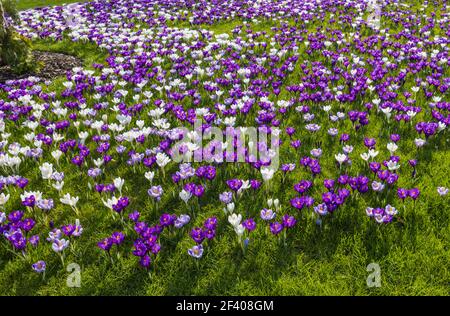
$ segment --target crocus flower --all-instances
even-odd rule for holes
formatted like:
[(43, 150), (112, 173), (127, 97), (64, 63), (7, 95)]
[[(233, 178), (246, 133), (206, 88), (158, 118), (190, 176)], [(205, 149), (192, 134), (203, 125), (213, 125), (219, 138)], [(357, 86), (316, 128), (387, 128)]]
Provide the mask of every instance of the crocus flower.
[(273, 235), (277, 235), (284, 229), (283, 224), (282, 224), (278, 222), (273, 222), (271, 223), (270, 224), (270, 230)]
[(404, 200), (408, 195), (408, 190), (403, 188), (398, 188), (397, 190), (397, 194), (400, 199)]
[(221, 201), (223, 203), (227, 204), (231, 202), (232, 200), (232, 192), (224, 192), (219, 195), (220, 202)]
[(68, 193), (61, 198), (60, 199), (61, 203), (68, 205), (72, 207), (75, 207), (79, 199), (79, 197), (73, 197)]
[(10, 197), (10, 194), (4, 195), (6, 194), (2, 193), (0, 195), (0, 206), (2, 206), (6, 204)]
[(420, 190), (418, 188), (415, 188), (408, 190), (408, 196), (412, 198), (414, 200), (415, 200), (419, 197), (420, 193)]
[(140, 214), (139, 212), (135, 210), (136, 211), (134, 211), (128, 215), (129, 219), (133, 221), (133, 222), (137, 222), (139, 220)]
[(52, 176), (53, 172), (53, 165), (50, 163), (45, 162), (42, 166), (40, 166), (41, 175), (44, 180), (48, 179)]
[(161, 186), (159, 185), (155, 186), (152, 186), (148, 191), (148, 195), (154, 198), (155, 200), (159, 201), (163, 193), (163, 190)]
[(299, 210), (301, 210), (305, 205), (305, 201), (303, 197), (296, 197), (292, 199), (291, 200), (290, 202), (293, 207)]
[(193, 257), (198, 259), (202, 257), (203, 253), (203, 247), (200, 243), (200, 245), (196, 245), (189, 249), (188, 250), (188, 254)]
[(335, 157), (335, 158), (339, 164), (340, 165), (347, 160), (347, 156), (344, 154), (338, 153), (340, 154), (336, 154)]
[(46, 264), (45, 261), (40, 260), (35, 263), (32, 264), (32, 269), (38, 273), (40, 273), (45, 272), (46, 268)]
[(187, 191), (183, 189), (184, 190), (180, 191), (179, 195), (180, 199), (184, 201), (186, 204), (192, 196), (192, 193)]
[(246, 229), (250, 232), (254, 230), (256, 227), (256, 222), (251, 218), (244, 220), (242, 224), (244, 227)]
[(120, 245), (124, 240), (125, 236), (123, 232), (114, 232), (111, 236), (110, 240), (113, 244)]
[(282, 219), (283, 228), (284, 226), (287, 229), (293, 227), (296, 223), (297, 222), (294, 216), (291, 216), (287, 214), (285, 214)]
[(240, 189), (243, 183), (242, 180), (236, 179), (231, 179), (226, 181), (227, 184), (230, 189), (236, 192)]
[(143, 268), (149, 268), (151, 263), (151, 260), (150, 256), (146, 255), (145, 255), (140, 258), (139, 263)]
[(3, 224), (6, 220), (6, 214), (4, 212), (0, 212), (0, 224)]
[(262, 219), (268, 221), (274, 219), (276, 215), (277, 214), (270, 209), (268, 209), (265, 208), (261, 210), (260, 215)]
[(228, 220), (231, 225), (235, 227), (239, 225), (240, 224), (242, 219), (242, 215), (240, 214), (233, 214), (229, 216), (228, 215)]
[(69, 240), (61, 239), (55, 239), (52, 244), (52, 249), (56, 252), (61, 252), (68, 247), (69, 243)]
[(182, 214), (175, 220), (174, 225), (176, 228), (180, 228), (187, 224), (190, 220), (190, 216), (185, 214)]
[(193, 240), (198, 244), (201, 244), (205, 237), (202, 228), (198, 227), (197, 227), (193, 229), (192, 228), (190, 235)]
[(160, 225), (164, 227), (169, 226), (173, 224), (175, 219), (172, 216), (172, 215), (165, 213), (166, 214), (162, 214), (160, 218)]
[(314, 211), (318, 214), (322, 216), (327, 215), (328, 213), (328, 209), (326, 204), (325, 203), (321, 203), (314, 207)]
[(205, 228), (212, 229), (216, 229), (218, 221), (217, 217), (213, 216), (205, 220), (204, 225)]
[(439, 187), (438, 186), (437, 191), (440, 196), (444, 196), (448, 194), (449, 190), (448, 188), (443, 187)]

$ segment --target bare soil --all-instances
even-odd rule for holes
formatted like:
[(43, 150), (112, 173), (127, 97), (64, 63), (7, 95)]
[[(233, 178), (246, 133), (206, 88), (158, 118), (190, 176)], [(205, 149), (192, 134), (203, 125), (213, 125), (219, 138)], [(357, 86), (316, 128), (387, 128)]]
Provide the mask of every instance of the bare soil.
[(0, 66), (0, 83), (3, 83), (9, 80), (14, 80), (26, 78), (30, 76), (40, 77), (44, 79), (51, 80), (59, 76), (64, 76), (68, 70), (70, 70), (75, 67), (82, 67), (82, 60), (74, 56), (68, 55), (67, 54), (44, 51), (33, 51), (33, 55), (36, 61), (41, 64), (40, 68), (37, 72), (27, 73), (19, 75), (12, 72), (9, 66)]

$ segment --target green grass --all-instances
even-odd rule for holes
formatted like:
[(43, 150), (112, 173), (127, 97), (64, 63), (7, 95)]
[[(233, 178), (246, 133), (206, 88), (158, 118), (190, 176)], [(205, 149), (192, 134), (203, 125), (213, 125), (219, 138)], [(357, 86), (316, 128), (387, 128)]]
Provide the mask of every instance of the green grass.
[(24, 10), (32, 8), (36, 8), (48, 6), (62, 5), (72, 3), (81, 2), (85, 2), (88, 0), (62, 0), (64, 1), (58, 0), (17, 0), (17, 8), (20, 10)]
[[(196, 262), (185, 253), (192, 243), (187, 231), (177, 235), (162, 234), (163, 248), (150, 273), (139, 267), (130, 252), (130, 239), (121, 248), (119, 259), (115, 248), (112, 252), (114, 263), (96, 247), (96, 242), (123, 227), (103, 205), (98, 194), (86, 189), (89, 180), (84, 171), (81, 176), (75, 167), (66, 161), (62, 161), (60, 170), (65, 170), (67, 187), (64, 193), (91, 192), (80, 201), (81, 222), (85, 230), (80, 240), (73, 239), (73, 250), (67, 253), (66, 264), (73, 262), (81, 264), (81, 288), (68, 288), (65, 282), (70, 273), (62, 268), (59, 259), (42, 236), (39, 248), (30, 250), (26, 258), (12, 254), (2, 241), (0, 252), (0, 294), (5, 295), (283, 295), (450, 295), (450, 201), (448, 196), (440, 198), (435, 190), (437, 186), (449, 186), (450, 155), (448, 133), (430, 141), (427, 148), (417, 151), (412, 144), (415, 134), (412, 126), (389, 127), (374, 113), (369, 117), (370, 125), (357, 134), (352, 133), (355, 157), (364, 151), (362, 144), (363, 135), (377, 137), (381, 156), (387, 159), (386, 147), (391, 127), (404, 135), (400, 143), (399, 153), (403, 161), (399, 186), (421, 187), (421, 196), (415, 204), (409, 200), (403, 205), (398, 201), (401, 221), (381, 226), (368, 219), (364, 211), (369, 202), (364, 198), (353, 197), (331, 217), (326, 217), (321, 228), (311, 219), (308, 211), (302, 211), (298, 225), (289, 232), (286, 244), (272, 236), (267, 236), (262, 224), (252, 234), (249, 248), (245, 257), (236, 243), (235, 235), (228, 224), (215, 194), (225, 190), (224, 180), (233, 176), (239, 178), (256, 178), (257, 174), (246, 166), (230, 166), (218, 169), (218, 176), (209, 186), (214, 186), (203, 199), (190, 226), (201, 225), (205, 218), (214, 215), (221, 219), (216, 239), (206, 247), (204, 258)], [(171, 195), (178, 190), (165, 181), (165, 195), (157, 207), (146, 197), (147, 181), (142, 177), (144, 168), (137, 168), (135, 177), (124, 161), (117, 161), (109, 167), (109, 174), (120, 175), (127, 180), (123, 194), (135, 197), (129, 209), (141, 210), (144, 220), (154, 223), (162, 211), (179, 214), (187, 212), (185, 204)], [(236, 211), (246, 216), (257, 216), (258, 211), (267, 205), (265, 199), (270, 196), (285, 201), (283, 206), (286, 212), (293, 212), (287, 202), (293, 195), (292, 185), (310, 175), (298, 167), (282, 186), (280, 174), (275, 177), (270, 193), (253, 196), (248, 192), (236, 203)], [(73, 54), (83, 59), (87, 68), (94, 62), (103, 62), (106, 54), (94, 46), (66, 41), (55, 43), (41, 40), (34, 43), (35, 48)], [(297, 161), (317, 142), (331, 154), (339, 151), (337, 142), (332, 142), (326, 134), (329, 124), (325, 122), (315, 138), (305, 136), (304, 143), (299, 152), (282, 162)], [(25, 169), (34, 188), (39, 188), (57, 201), (58, 197), (40, 177), (37, 163), (27, 162)], [(74, 222), (75, 213), (56, 202), (57, 207), (52, 212), (57, 226)], [(367, 265), (376, 262), (381, 268), (381, 288), (368, 288), (366, 282), (368, 275)], [(30, 264), (44, 258), (47, 262), (46, 279), (31, 271)], [(322, 157), (321, 162), (325, 174), (315, 181), (319, 184), (334, 167), (334, 157)], [(239, 22), (204, 27), (217, 33), (230, 32)], [(409, 176), (412, 170), (404, 162), (418, 157), (417, 176), (413, 178)], [(40, 1), (20, 1), (20, 9), (38, 6)], [(292, 112), (285, 126), (296, 126), (301, 122)], [(62, 91), (60, 85), (64, 79), (59, 77), (48, 89)], [(355, 158), (353, 170), (362, 170), (363, 162)], [(347, 122), (340, 126), (340, 131), (351, 132), (352, 126)], [(11, 193), (11, 201), (19, 201), (19, 191)], [(261, 24), (254, 28), (269, 29), (269, 25)], [(63, 1), (46, 1), (47, 4), (59, 4)], [(296, 71), (288, 80), (295, 82)], [(48, 152), (43, 161), (52, 160)], [(21, 204), (7, 206), (19, 209)], [(280, 151), (287, 152), (287, 144)], [(312, 193), (318, 199), (318, 190)], [(174, 166), (167, 173), (176, 171)]]

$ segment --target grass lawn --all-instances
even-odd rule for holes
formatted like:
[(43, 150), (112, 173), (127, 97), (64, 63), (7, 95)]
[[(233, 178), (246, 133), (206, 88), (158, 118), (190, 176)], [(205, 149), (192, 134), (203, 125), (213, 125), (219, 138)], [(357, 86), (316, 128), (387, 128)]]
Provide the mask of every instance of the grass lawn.
[[(236, 235), (228, 223), (217, 195), (226, 190), (225, 180), (232, 178), (246, 179), (261, 176), (247, 165), (218, 167), (217, 176), (196, 209), (189, 228), (200, 226), (209, 216), (218, 216), (220, 224), (216, 238), (205, 245), (205, 256), (199, 261), (186, 255), (193, 243), (186, 229), (182, 234), (160, 236), (164, 249), (158, 256), (150, 273), (138, 266), (135, 257), (130, 254), (132, 240), (127, 241), (118, 251), (115, 247), (109, 257), (97, 247), (97, 243), (112, 232), (122, 230), (133, 231), (129, 223), (124, 225), (111, 217), (97, 194), (87, 188), (87, 183), (92, 181), (87, 175), (67, 160), (62, 161), (58, 170), (64, 170), (66, 183), (71, 193), (81, 197), (78, 207), (82, 214), (80, 219), (84, 229), (83, 236), (73, 242), (72, 249), (65, 259), (65, 264), (75, 262), (81, 266), (82, 286), (78, 288), (67, 287), (66, 282), (69, 272), (61, 268), (60, 259), (47, 244), (43, 234), (40, 246), (29, 253), (27, 258), (12, 253), (3, 240), (0, 252), (0, 295), (450, 295), (450, 196), (438, 197), (436, 186), (450, 186), (450, 148), (448, 128), (444, 136), (430, 139), (427, 149), (417, 150), (412, 142), (417, 136), (413, 125), (388, 127), (380, 115), (372, 111), (369, 116), (370, 125), (361, 133), (351, 134), (355, 157), (349, 172), (369, 169), (358, 156), (366, 150), (363, 143), (364, 136), (376, 137), (381, 154), (386, 160), (389, 154), (385, 149), (391, 133), (398, 132), (402, 137), (400, 149), (395, 153), (403, 159), (398, 187), (418, 187), (421, 191), (420, 198), (415, 202), (408, 198), (403, 204), (397, 198), (396, 205), (400, 212), (399, 220), (386, 225), (378, 225), (364, 214), (369, 202), (359, 193), (352, 194), (345, 206), (330, 217), (325, 217), (320, 227), (311, 217), (311, 211), (303, 210), (298, 217), (299, 224), (288, 231), (286, 241), (272, 237), (261, 224), (252, 234), (246, 256), (236, 243)], [(322, 186), (323, 178), (336, 176), (334, 153), (339, 152), (342, 146), (327, 135), (326, 115), (321, 111), (317, 120), (325, 125), (314, 137), (307, 136), (300, 126), (304, 124), (299, 115), (291, 115), (281, 126), (294, 126), (301, 131), (302, 146), (301, 153), (291, 153), (288, 138), (280, 151), (283, 162), (295, 162), (299, 165), (285, 180), (279, 172), (272, 180), (273, 186), (267, 194), (246, 192), (236, 204), (236, 210), (245, 216), (256, 216), (262, 208), (267, 207), (266, 198), (273, 197), (283, 201), (283, 212), (293, 212), (288, 202), (293, 196), (293, 187), (299, 180), (308, 178), (309, 173), (298, 164), (299, 158), (316, 146), (321, 146), (330, 155), (321, 157), (322, 175), (312, 180), (317, 187)], [(133, 197), (131, 209), (150, 210), (144, 217), (150, 222), (155, 222), (163, 211), (179, 214), (186, 211), (186, 205), (177, 197), (181, 187), (171, 186), (171, 180), (163, 180), (165, 193), (155, 210), (154, 204), (147, 197), (148, 181), (142, 176), (144, 169), (138, 169), (135, 175), (124, 159), (110, 168), (111, 176), (119, 175), (127, 181), (122, 193)], [(33, 41), (36, 49), (68, 53), (82, 58), (86, 68), (93, 69), (92, 63), (104, 64), (108, 54), (92, 43), (74, 42), (67, 39), (57, 43), (46, 38)], [(48, 152), (45, 160), (35, 164), (29, 163), (25, 172), (35, 190), (50, 191), (48, 183), (40, 177), (39, 165), (44, 161), (52, 161)], [(53, 212), (55, 224), (60, 225), (75, 221), (75, 214), (58, 202)], [(219, 34), (231, 32), (242, 21), (195, 26)], [(48, 5), (59, 5), (75, 1), (42, 1), (25, 0), (17, 2), (20, 10)], [(381, 272), (381, 287), (367, 287), (367, 280), (372, 272), (367, 266), (372, 263), (379, 265)], [(47, 261), (46, 279), (30, 270), (30, 264), (43, 258)], [(252, 23), (253, 30), (274, 34), (271, 28), (279, 22)], [(8, 207), (20, 209), (20, 191), (13, 191)], [(56, 78), (47, 90), (62, 93), (64, 78)], [(412, 169), (406, 163), (409, 159), (418, 159), (417, 176), (411, 177)], [(302, 70), (298, 66), (286, 81), (295, 83)], [(165, 171), (168, 176), (177, 171), (179, 167), (175, 163)], [(347, 119), (339, 129), (348, 131), (354, 130)], [(289, 93), (284, 89), (277, 98), (288, 99)], [(394, 198), (395, 191), (387, 192), (388, 198)], [(173, 26), (189, 27), (188, 23), (184, 25), (173, 22)], [(77, 138), (76, 131), (72, 130), (69, 136)], [(320, 199), (319, 191), (314, 191), (315, 198)], [(412, 79), (404, 89), (412, 88)], [(450, 70), (446, 69), (445, 76), (450, 77)], [(426, 114), (422, 112), (417, 118), (423, 118)], [(60, 201), (56, 192), (53, 199)], [(417, 102), (426, 102), (422, 96)], [(393, 24), (391, 29), (402, 28)]]
[(17, 0), (17, 8), (20, 10), (24, 10), (32, 8), (36, 8), (48, 6), (62, 5), (72, 3), (82, 2), (86, 2), (86, 0), (67, 0), (63, 1), (57, 0)]

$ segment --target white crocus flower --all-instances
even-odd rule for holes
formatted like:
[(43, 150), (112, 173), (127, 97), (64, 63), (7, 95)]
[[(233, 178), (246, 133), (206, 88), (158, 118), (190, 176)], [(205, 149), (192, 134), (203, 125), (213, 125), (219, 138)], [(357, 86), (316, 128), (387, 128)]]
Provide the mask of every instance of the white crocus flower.
[(242, 183), (242, 185), (237, 192), (238, 195), (241, 195), (243, 191), (251, 187), (250, 185), (250, 181), (248, 180), (244, 180)]
[(276, 210), (278, 211), (280, 206), (280, 204), (279, 199), (274, 199), (273, 201), (273, 205), (274, 205)]
[(400, 166), (397, 162), (390, 160), (387, 162), (387, 166), (390, 171), (396, 170), (400, 168)]
[(391, 116), (392, 108), (390, 107), (385, 107), (387, 108), (383, 108), (381, 109), (384, 114), (385, 114), (387, 119), (389, 120)]
[(57, 149), (58, 150), (52, 151), (52, 153), (51, 154), (53, 158), (54, 158), (57, 163), (58, 163), (59, 160), (63, 153), (63, 152)]
[(234, 210), (235, 209), (235, 205), (234, 202), (231, 202), (226, 205), (226, 209), (224, 209), (225, 213), (227, 212), (231, 214)]
[(79, 197), (73, 197), (68, 193), (61, 198), (60, 199), (61, 203), (68, 205), (74, 208), (76, 205), (79, 199)]
[(8, 201), (10, 197), (10, 194), (4, 195), (6, 194), (2, 193), (0, 195), (0, 204), (1, 206), (5, 205)]
[(88, 132), (82, 131), (84, 132), (80, 132), (79, 135), (80, 141), (83, 145), (84, 144), (86, 139), (87, 139), (88, 135), (89, 135)]
[(171, 161), (169, 157), (164, 153), (158, 153), (156, 156), (156, 162), (159, 167), (160, 167), (164, 175), (164, 167)]
[(335, 157), (336, 161), (337, 160), (340, 165), (347, 159), (347, 156), (344, 154), (338, 153), (340, 154), (336, 154)]
[(273, 168), (263, 167), (260, 170), (263, 180), (266, 182), (273, 178), (275, 171)]
[(99, 168), (103, 165), (104, 161), (102, 158), (98, 158), (94, 160), (94, 165), (98, 168)]
[(125, 180), (119, 177), (113, 180), (114, 186), (118, 189), (120, 194), (121, 194), (122, 188), (124, 184)]
[(233, 213), (232, 215), (228, 216), (228, 220), (230, 224), (234, 227), (238, 227), (236, 226), (240, 225), (242, 219), (242, 215), (241, 214), (237, 214)]
[(426, 140), (420, 138), (416, 138), (414, 141), (414, 142), (416, 146), (417, 147), (419, 148), (425, 145), (426, 141)]
[(234, 229), (236, 233), (239, 236), (237, 237), (241, 237), (244, 234), (245, 230), (244, 226), (242, 224), (238, 224), (240, 225), (234, 226)]
[(368, 161), (370, 159), (370, 155), (367, 153), (363, 153), (360, 155), (361, 157), (364, 161)]
[(186, 204), (192, 196), (192, 193), (189, 192), (183, 189), (179, 194), (180, 199), (184, 201)]
[(375, 158), (379, 153), (380, 152), (373, 150), (375, 149), (370, 149), (368, 153), (371, 158)]
[(117, 204), (118, 200), (114, 195), (113, 197), (107, 200), (106, 201), (102, 199), (103, 204), (107, 207), (112, 210), (113, 209), (113, 205)]
[(42, 178), (45, 180), (50, 179), (53, 173), (53, 165), (50, 163), (45, 162), (45, 163), (41, 166), (39, 168), (41, 172)]
[(394, 143), (390, 142), (392, 143), (388, 143), (387, 146), (387, 148), (389, 151), (392, 156), (393, 154), (398, 148), (398, 146)]
[(57, 182), (53, 184), (52, 183), (52, 187), (56, 189), (56, 190), (60, 192), (62, 189), (64, 185), (64, 181), (60, 181), (62, 182)]
[(148, 171), (147, 173), (146, 171), (144, 175), (146, 179), (150, 181), (150, 183), (152, 183), (155, 173), (152, 171)]

